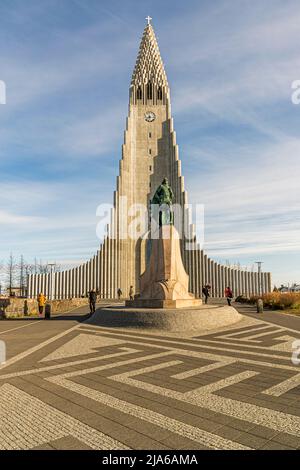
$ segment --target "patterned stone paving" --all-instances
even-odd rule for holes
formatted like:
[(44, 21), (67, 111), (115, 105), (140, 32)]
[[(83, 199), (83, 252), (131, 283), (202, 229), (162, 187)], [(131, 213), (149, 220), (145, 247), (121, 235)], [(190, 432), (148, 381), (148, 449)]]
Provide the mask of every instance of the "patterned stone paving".
[[(30, 336), (30, 332), (53, 327), (53, 335), (49, 334), (40, 342), (29, 342), (30, 347), (21, 349), (0, 368), (0, 449), (284, 449), (300, 449), (300, 367), (291, 363), (291, 343), (300, 337), (299, 331), (247, 317), (232, 328), (220, 329), (194, 337), (187, 337), (135, 330), (102, 328), (83, 323), (65, 325), (62, 331), (58, 332), (55, 320), (19, 330), (18, 335)], [(0, 337), (9, 341), (10, 333), (0, 331)]]

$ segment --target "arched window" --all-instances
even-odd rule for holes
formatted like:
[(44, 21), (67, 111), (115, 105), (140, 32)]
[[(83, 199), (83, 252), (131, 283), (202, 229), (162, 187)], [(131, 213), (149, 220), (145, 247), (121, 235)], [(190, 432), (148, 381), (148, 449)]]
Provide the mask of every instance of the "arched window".
[(152, 99), (152, 85), (150, 81), (147, 85), (147, 99)]
[(142, 98), (142, 90), (140, 86), (139, 86), (137, 90), (136, 97), (137, 95), (137, 100), (141, 100)]
[(157, 98), (158, 100), (162, 100), (162, 89), (160, 86), (157, 91)]

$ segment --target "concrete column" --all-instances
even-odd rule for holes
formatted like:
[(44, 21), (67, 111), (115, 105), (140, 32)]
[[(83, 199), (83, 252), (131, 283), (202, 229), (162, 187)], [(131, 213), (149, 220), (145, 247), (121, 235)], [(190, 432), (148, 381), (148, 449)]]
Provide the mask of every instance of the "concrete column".
[(264, 288), (264, 274), (265, 273), (261, 272), (259, 277), (260, 277), (259, 281), (261, 288), (261, 294), (263, 295), (265, 291)]
[(57, 299), (60, 299), (61, 291), (61, 272), (58, 272), (57, 275)]
[(116, 285), (116, 276), (117, 272), (116, 259), (116, 246), (115, 239), (113, 238), (111, 238), (111, 298), (116, 298), (117, 294), (116, 293), (117, 290)]
[(31, 294), (30, 298), (34, 298), (35, 294), (34, 288), (35, 282), (35, 277), (32, 273), (30, 276), (31, 276), (31, 282), (30, 280), (31, 286)]
[(207, 255), (204, 255), (204, 277), (203, 282), (205, 286), (208, 282), (209, 271), (208, 266), (208, 260)]
[(54, 286), (54, 299), (57, 299), (57, 274), (59, 273), (55, 272), (53, 276), (54, 280), (53, 278)]
[(37, 275), (35, 274), (33, 275), (32, 276), (32, 298), (35, 298), (36, 297), (37, 285)]
[(225, 286), (226, 282), (225, 273), (226, 269), (225, 266), (221, 265), (220, 268), (220, 297), (224, 297)]
[(112, 241), (109, 237), (107, 240), (108, 250), (108, 263), (107, 270), (108, 288), (108, 292), (107, 290), (108, 298), (111, 299), (112, 297), (112, 268), (113, 270), (112, 261)]
[(41, 278), (39, 273), (37, 276), (37, 281), (36, 288), (37, 286), (36, 292), (37, 290), (37, 296), (41, 290)]
[(100, 251), (100, 270), (99, 274), (100, 284), (101, 298), (104, 298), (104, 257), (103, 248), (103, 244), (101, 244)]
[(86, 276), (85, 274), (86, 280), (86, 292), (89, 292), (91, 289), (91, 262), (90, 260), (86, 262)]
[(236, 277), (236, 270), (233, 268), (231, 269), (232, 283), (234, 295), (236, 297), (238, 294), (237, 284)]
[(202, 288), (205, 282), (205, 267), (204, 254), (202, 248), (200, 251), (200, 263), (201, 275), (200, 280), (201, 278), (200, 289), (200, 296), (202, 296)]
[(215, 295), (216, 297), (220, 297), (220, 266), (216, 261), (215, 266), (215, 278), (216, 288)]
[(32, 283), (32, 276), (30, 273), (27, 277), (27, 294), (28, 298), (32, 298), (32, 290), (33, 292), (32, 286), (33, 288)]
[(241, 294), (245, 294), (245, 271), (241, 271)]
[(254, 294), (257, 295), (259, 294), (258, 283), (258, 273), (253, 273), (254, 275)]
[(78, 296), (81, 297), (82, 295), (82, 266), (81, 264), (78, 268)]
[(252, 277), (252, 272), (250, 271), (248, 274), (248, 281), (249, 291), (249, 295), (250, 297), (253, 293)]
[(48, 286), (46, 281), (47, 277), (46, 279), (46, 274), (42, 274), (40, 275), (41, 279), (41, 292), (43, 292), (45, 294), (48, 299), (49, 297), (49, 291)]
[(52, 278), (50, 273), (49, 273), (41, 275), (43, 276), (43, 292), (46, 292), (46, 296), (48, 299), (52, 299), (53, 297), (52, 282)]
[(248, 271), (245, 271), (244, 274), (245, 290), (245, 295), (248, 296)]
[(207, 258), (207, 283), (210, 284), (211, 284), (212, 280), (211, 279), (211, 262), (209, 258)]
[(99, 275), (98, 280), (99, 284), (100, 298), (103, 298), (103, 262), (102, 258), (103, 250), (102, 252), (102, 247), (101, 245), (99, 252)]
[(106, 239), (104, 239), (103, 244), (103, 250), (102, 248), (103, 254), (103, 298), (107, 299), (107, 254), (106, 243)]
[(63, 298), (66, 299), (68, 298), (68, 271), (66, 270), (64, 271), (63, 282)]
[[(109, 277), (110, 273), (110, 261), (109, 257), (110, 257), (109, 243), (108, 238), (106, 238), (105, 243), (105, 269), (106, 287), (105, 298), (108, 299), (110, 298), (110, 291), (109, 293), (110, 287), (110, 281)], [(133, 268), (131, 265), (131, 278), (133, 273)], [(132, 257), (131, 255), (130, 261), (132, 264)]]
[(94, 284), (96, 292), (99, 292), (99, 280), (98, 282), (99, 276), (99, 251), (97, 251), (97, 254), (94, 259)]
[(69, 299), (70, 297), (70, 270), (67, 270), (66, 273), (66, 298)]
[(237, 295), (240, 295), (241, 291), (240, 273), (240, 271), (238, 268), (235, 273), (236, 277), (236, 287)]
[(77, 290), (77, 267), (74, 268), (73, 277), (73, 294), (74, 298), (77, 298), (78, 297)]
[(46, 294), (46, 291), (44, 287), (44, 281), (43, 274), (39, 274), (39, 292), (42, 292)]
[(262, 273), (262, 290), (264, 294), (267, 292), (268, 292), (267, 275), (267, 273)]
[(213, 272), (213, 289), (214, 297), (217, 297), (218, 294), (217, 285), (218, 280), (217, 275), (217, 263), (213, 261), (212, 264)]
[(225, 296), (225, 289), (227, 286), (231, 286), (231, 283), (229, 270), (228, 266), (225, 266), (224, 269), (224, 279), (225, 283), (223, 296), (224, 294)]
[(272, 280), (271, 273), (267, 273), (267, 277), (268, 279), (267, 283), (268, 287), (268, 292), (271, 292), (272, 286)]
[(81, 296), (81, 270), (79, 265), (77, 268), (77, 297), (80, 298)]
[(82, 267), (82, 285), (83, 295), (86, 296), (87, 294), (87, 265), (85, 262)]
[(41, 274), (38, 274), (37, 285), (37, 296), (38, 296), (42, 289), (42, 281)]
[(75, 277), (76, 268), (72, 268), (70, 271), (70, 297), (73, 298), (77, 295), (75, 293), (76, 291), (76, 275)]
[(195, 252), (195, 293), (196, 297), (200, 298), (200, 287), (202, 282), (201, 279), (201, 264), (200, 266), (201, 261), (200, 256), (200, 248), (198, 248)]
[(252, 293), (251, 280), (251, 272), (248, 271), (247, 275), (248, 279), (248, 297), (250, 297)]

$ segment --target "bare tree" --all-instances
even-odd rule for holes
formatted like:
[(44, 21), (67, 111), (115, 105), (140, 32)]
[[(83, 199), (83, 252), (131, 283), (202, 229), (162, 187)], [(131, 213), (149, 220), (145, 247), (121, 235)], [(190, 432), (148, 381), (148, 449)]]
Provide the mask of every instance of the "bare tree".
[(12, 253), (11, 253), (9, 257), (9, 259), (5, 267), (5, 271), (6, 281), (10, 297), (11, 295), (12, 297), (12, 290), (17, 280), (17, 270), (18, 266), (14, 257)]
[(47, 263), (43, 263), (43, 262), (41, 259), (40, 261), (37, 265), (37, 269), (39, 274), (48, 274), (49, 272), (49, 268)]
[(18, 278), (20, 290), (20, 294), (23, 298), (26, 294), (27, 290), (27, 281), (28, 275), (34, 271), (34, 265), (29, 264), (24, 260), (24, 256), (22, 255), (21, 254), (20, 261), (18, 266), (19, 276)]

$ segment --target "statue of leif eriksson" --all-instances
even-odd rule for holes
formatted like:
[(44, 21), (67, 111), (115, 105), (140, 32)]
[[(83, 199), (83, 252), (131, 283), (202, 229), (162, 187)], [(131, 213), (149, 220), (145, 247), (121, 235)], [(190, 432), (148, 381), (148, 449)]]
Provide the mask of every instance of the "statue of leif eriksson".
[(157, 220), (157, 216), (158, 214), (159, 226), (160, 227), (163, 225), (174, 225), (174, 215), (172, 209), (172, 204), (174, 199), (174, 195), (172, 189), (169, 184), (167, 178), (164, 178), (161, 184), (157, 189), (155, 193), (151, 202), (151, 212), (153, 217)]

